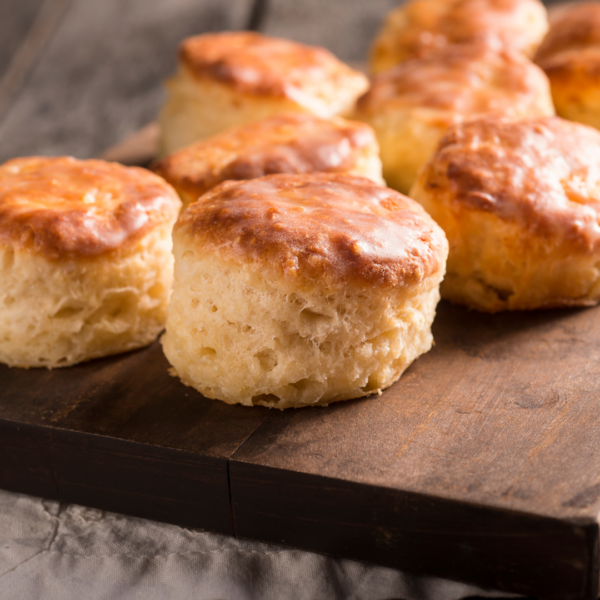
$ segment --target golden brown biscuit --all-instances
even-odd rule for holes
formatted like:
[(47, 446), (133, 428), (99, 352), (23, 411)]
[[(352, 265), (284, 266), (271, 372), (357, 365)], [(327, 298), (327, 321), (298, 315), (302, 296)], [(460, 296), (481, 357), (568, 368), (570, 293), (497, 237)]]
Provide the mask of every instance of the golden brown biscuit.
[(207, 34), (186, 39), (179, 48), (179, 73), (168, 82), (168, 98), (160, 116), (163, 154), (169, 154), (198, 140), (206, 138), (236, 126), (284, 111), (307, 112), (326, 118), (347, 113), (357, 98), (369, 85), (366, 77), (341, 62), (325, 49), (251, 32), (229, 32), (217, 34)]
[(13, 366), (32, 367), (58, 367), (143, 346), (154, 340), (164, 325), (172, 275), (171, 230), (181, 204), (172, 188), (158, 177), (144, 170), (96, 160), (80, 161), (67, 157), (53, 158), (33, 157), (10, 160), (0, 167), (0, 265), (2, 276), (0, 291), (0, 361)]
[(550, 81), (552, 94), (557, 114), (567, 119), (588, 124), (600, 129), (600, 5), (596, 1), (563, 6), (553, 11), (550, 20), (550, 29), (536, 55), (535, 60), (546, 73)]
[(233, 403), (281, 408), (320, 404), (369, 395), (392, 384), (417, 356), (431, 348), (432, 339), (430, 327), (439, 297), (438, 287), (444, 271), (448, 245), (442, 231), (416, 202), (365, 178), (322, 173), (302, 175), (273, 175), (241, 182), (225, 181), (182, 212), (174, 231), (175, 280), (163, 344), (165, 354), (182, 381), (209, 397)]
[(487, 40), (506, 48), (522, 52), (531, 57), (542, 40), (548, 28), (546, 9), (539, 0), (411, 0), (389, 13), (382, 29), (375, 41), (371, 53), (371, 68), (374, 73), (382, 72), (413, 56), (423, 56), (429, 52), (442, 49), (449, 44)]
[(600, 295), (600, 133), (589, 127), (553, 117), (512, 121), (498, 118), (489, 118), (454, 126), (444, 137), (435, 155), (422, 172), (411, 194), (432, 216), (445, 231), (450, 244), (447, 275), (442, 285), (442, 297), (484, 311), (516, 310), (558, 306), (585, 306), (597, 303)]
[(433, 153), (441, 137), (448, 127), (463, 120), (494, 113), (516, 116), (553, 115), (553, 108), (547, 79), (542, 71), (521, 54), (510, 50), (498, 50), (484, 43), (449, 45), (443, 49), (418, 58), (411, 58), (394, 68), (375, 77), (370, 90), (359, 99), (354, 117), (371, 125), (375, 130), (380, 146), (384, 177), (388, 185), (404, 193), (408, 193), (421, 168)]
[(250, 179), (276, 173), (336, 172), (368, 177), (378, 183), (383, 183), (378, 145), (372, 129), (367, 125), (338, 118), (325, 119), (302, 113), (283, 113), (247, 124), (189, 146), (155, 163), (152, 168), (175, 188), (186, 206), (223, 181)]

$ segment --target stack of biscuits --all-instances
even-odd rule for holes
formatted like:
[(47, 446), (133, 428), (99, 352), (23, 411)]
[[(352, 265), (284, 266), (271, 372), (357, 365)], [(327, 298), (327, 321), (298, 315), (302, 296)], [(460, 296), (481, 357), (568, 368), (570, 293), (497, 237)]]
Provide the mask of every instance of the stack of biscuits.
[(431, 327), (440, 297), (486, 312), (597, 304), (600, 299), (600, 132), (589, 125), (600, 127), (600, 9), (593, 3), (568, 6), (548, 18), (540, 0), (410, 0), (389, 15), (371, 50), (371, 80), (320, 48), (249, 32), (200, 35), (181, 42), (178, 72), (168, 83), (168, 96), (161, 113), (161, 156), (146, 170), (101, 161), (38, 157), (13, 159), (0, 167), (0, 264), (5, 282), (0, 291), (0, 361), (14, 367), (59, 367), (148, 345), (164, 330), (162, 347), (175, 375), (207, 397), (233, 403), (279, 408), (321, 405), (376, 393), (396, 382), (411, 363), (433, 346)]

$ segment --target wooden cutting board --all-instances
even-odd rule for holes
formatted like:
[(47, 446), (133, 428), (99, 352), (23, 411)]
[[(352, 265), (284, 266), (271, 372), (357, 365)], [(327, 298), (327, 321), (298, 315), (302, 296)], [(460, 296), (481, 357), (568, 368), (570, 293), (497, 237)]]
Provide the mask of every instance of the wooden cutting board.
[[(159, 342), (145, 349), (56, 371), (0, 368), (0, 487), (162, 521), (378, 563), (402, 569), (550, 599), (593, 599), (598, 594), (600, 483), (600, 308), (493, 315), (489, 316), (441, 303), (434, 325), (435, 349), (417, 360), (396, 384), (379, 396), (317, 408), (277, 411), (228, 405), (207, 399), (170, 376)], [(156, 131), (152, 126), (106, 156), (131, 164), (151, 157)]]

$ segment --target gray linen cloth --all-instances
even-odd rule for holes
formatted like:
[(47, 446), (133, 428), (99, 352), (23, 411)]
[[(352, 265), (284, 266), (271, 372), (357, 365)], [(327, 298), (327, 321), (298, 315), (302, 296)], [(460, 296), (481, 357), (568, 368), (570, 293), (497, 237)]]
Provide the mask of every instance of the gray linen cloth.
[(432, 578), (416, 578), (397, 570), (234, 538), (121, 515), (0, 490), (0, 600), (7, 600), (274, 600), (383, 600), (400, 598), (404, 600), (455, 600), (469, 596), (506, 597), (511, 595), (484, 591), (471, 586)]

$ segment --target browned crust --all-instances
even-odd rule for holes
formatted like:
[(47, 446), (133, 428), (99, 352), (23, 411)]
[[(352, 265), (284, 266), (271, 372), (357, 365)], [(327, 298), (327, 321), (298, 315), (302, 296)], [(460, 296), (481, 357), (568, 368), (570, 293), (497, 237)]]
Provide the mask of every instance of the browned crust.
[(550, 22), (550, 29), (536, 55), (535, 60), (550, 78), (554, 92), (560, 96), (561, 108), (564, 101), (577, 103), (582, 95), (593, 89), (600, 90), (600, 4), (593, 1), (564, 6), (553, 12)]
[(399, 108), (427, 108), (472, 117), (490, 112), (517, 115), (541, 115), (552, 112), (549, 85), (543, 72), (520, 53), (495, 47), (483, 42), (466, 44), (454, 44), (421, 57), (411, 58), (374, 78), (371, 89), (358, 100), (357, 107), (359, 113), (375, 115), (384, 110), (395, 110)]
[(277, 173), (343, 172), (351, 170), (356, 164), (358, 156), (370, 149), (376, 154), (377, 144), (372, 128), (365, 124), (339, 119), (323, 119), (309, 114), (297, 113), (282, 113), (231, 130), (183, 149), (153, 164), (152, 169), (172, 185), (181, 195), (191, 198), (197, 198), (222, 181), (251, 179)]
[(119, 249), (142, 236), (156, 226), (174, 220), (180, 207), (180, 201), (172, 188), (157, 176), (143, 169), (95, 160), (80, 161), (70, 157), (29, 157), (10, 160), (0, 167), (0, 242), (30, 249), (50, 259), (93, 257)]
[[(576, 86), (578, 82), (585, 86), (586, 90), (593, 87), (600, 88), (600, 45), (594, 47), (565, 51), (553, 56), (546, 58), (543, 63), (544, 69), (553, 86), (560, 82), (566, 84), (572, 84)], [(572, 90), (575, 94), (584, 92), (585, 90), (574, 87)]]
[[(539, 0), (413, 0), (396, 9), (395, 13), (390, 13), (389, 20), (374, 45), (372, 52), (374, 59), (391, 55), (396, 57), (398, 62), (412, 56), (422, 56), (431, 51), (439, 50), (449, 44), (488, 40), (498, 43), (502, 46), (527, 53), (534, 51), (537, 40), (532, 39), (531, 23), (522, 17), (527, 11), (543, 13)], [(394, 23), (402, 24), (395, 30)]]
[(546, 61), (551, 61), (561, 53), (587, 49), (593, 46), (600, 47), (600, 5), (596, 2), (585, 2), (565, 6), (553, 12), (550, 19), (550, 27), (547, 35), (537, 51), (535, 61), (546, 69)]
[(288, 40), (266, 36), (253, 32), (226, 32), (215, 34), (206, 34), (188, 38), (181, 43), (179, 50), (179, 60), (195, 77), (225, 84), (241, 94), (295, 99), (299, 90), (315, 86), (334, 85), (345, 86), (351, 80), (364, 79), (363, 75), (344, 64), (324, 48), (306, 45)]
[(175, 228), (175, 235), (188, 234), (204, 250), (215, 251), (245, 263), (254, 262), (262, 269), (278, 269), (283, 276), (301, 278), (307, 281), (331, 282), (364, 286), (398, 287), (418, 285), (433, 275), (443, 273), (447, 251), (447, 243), (443, 232), (416, 202), (392, 190), (377, 185), (365, 178), (328, 174), (296, 175), (281, 174), (240, 182), (224, 182), (205, 195), (201, 201), (191, 204), (182, 214)]
[(518, 222), (528, 236), (559, 240), (570, 245), (574, 250), (581, 253), (598, 252), (600, 244), (600, 133), (593, 128), (554, 117), (516, 120), (487, 118), (458, 125), (450, 129), (443, 138), (436, 154), (421, 175), (420, 184), (435, 202), (448, 202), (454, 211), (479, 211), (493, 214), (506, 221)]

